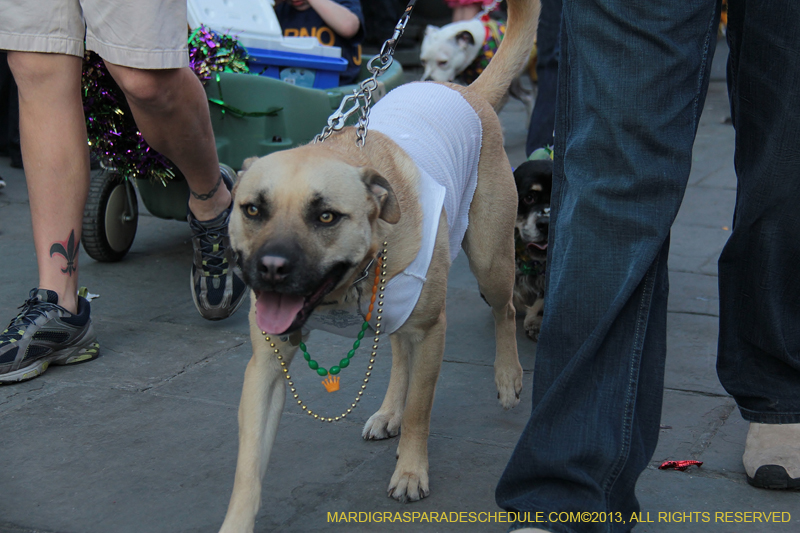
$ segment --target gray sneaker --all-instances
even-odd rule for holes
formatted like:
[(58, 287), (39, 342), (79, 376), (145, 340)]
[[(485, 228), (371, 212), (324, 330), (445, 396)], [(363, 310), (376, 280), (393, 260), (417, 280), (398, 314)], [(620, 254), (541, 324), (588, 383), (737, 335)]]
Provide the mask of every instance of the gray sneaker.
[(29, 299), (20, 307), (21, 311), (0, 335), (0, 384), (18, 382), (34, 378), (42, 374), (51, 364), (60, 365), (72, 364), (95, 359), (99, 354), (99, 346), (92, 325), (89, 302), (82, 297), (78, 296), (78, 314), (73, 314), (58, 305), (58, 295), (53, 291), (35, 288), (30, 291)]
[[(193, 214), (189, 210), (188, 219), (193, 235), (192, 241), (194, 252), (190, 278), (194, 303), (201, 316), (209, 320), (220, 320), (232, 315), (243, 303), (247, 288), (242, 279), (242, 274), (231, 246), (228, 231), (228, 224), (232, 205), (212, 221), (201, 221), (195, 219)], [(236, 175), (230, 167), (220, 165), (223, 179), (228, 189), (232, 189)]]

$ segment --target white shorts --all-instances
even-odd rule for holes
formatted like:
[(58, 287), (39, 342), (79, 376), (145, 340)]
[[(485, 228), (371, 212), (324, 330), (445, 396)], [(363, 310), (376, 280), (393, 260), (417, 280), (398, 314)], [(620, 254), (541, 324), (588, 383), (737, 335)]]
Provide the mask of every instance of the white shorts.
[(7, 50), (64, 54), (83, 57), (85, 48), (96, 52), (105, 60), (113, 64), (142, 69), (159, 69), (188, 67), (187, 37), (188, 33), (186, 0), (0, 0), (0, 49)]

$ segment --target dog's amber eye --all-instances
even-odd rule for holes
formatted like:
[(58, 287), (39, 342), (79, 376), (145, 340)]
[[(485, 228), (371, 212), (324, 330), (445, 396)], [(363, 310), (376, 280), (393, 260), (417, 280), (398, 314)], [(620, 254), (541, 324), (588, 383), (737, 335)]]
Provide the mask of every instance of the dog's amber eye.
[(252, 216), (256, 216), (260, 213), (259, 212), (258, 208), (254, 205), (251, 204), (247, 206), (245, 210), (247, 215)]
[(536, 195), (533, 193), (528, 193), (523, 199), (526, 204), (530, 205), (535, 203), (536, 199)]
[(438, 66), (442, 68), (446, 67), (448, 62), (446, 61), (438, 61)]
[(323, 212), (319, 217), (319, 221), (323, 223), (324, 224), (328, 224), (332, 223), (335, 219), (335, 217), (333, 213), (329, 212)]

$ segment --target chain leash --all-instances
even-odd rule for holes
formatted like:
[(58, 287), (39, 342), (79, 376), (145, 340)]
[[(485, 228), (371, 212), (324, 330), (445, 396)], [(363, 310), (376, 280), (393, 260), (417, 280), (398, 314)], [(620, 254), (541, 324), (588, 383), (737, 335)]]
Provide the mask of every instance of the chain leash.
[(380, 53), (369, 61), (367, 68), (373, 75), (363, 81), (353, 93), (342, 100), (338, 108), (328, 119), (327, 124), (320, 134), (316, 135), (313, 142), (322, 142), (334, 132), (344, 128), (349, 117), (358, 112), (360, 115), (356, 127), (357, 136), (356, 145), (361, 148), (365, 144), (369, 119), (369, 113), (372, 102), (372, 94), (378, 87), (377, 78), (387, 70), (393, 64), (393, 57), (397, 43), (403, 34), (416, 0), (410, 0), (403, 14), (395, 27), (392, 37), (383, 43)]

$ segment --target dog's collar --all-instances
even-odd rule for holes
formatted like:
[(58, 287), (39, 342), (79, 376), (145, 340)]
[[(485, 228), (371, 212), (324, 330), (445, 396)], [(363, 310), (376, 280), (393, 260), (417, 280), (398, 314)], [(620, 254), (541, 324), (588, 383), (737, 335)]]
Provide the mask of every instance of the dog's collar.
[(367, 265), (363, 268), (361, 273), (357, 279), (353, 282), (351, 286), (355, 286), (369, 277), (371, 269), (378, 259), (383, 258), (384, 252), (378, 251), (375, 257), (371, 258)]
[(542, 261), (532, 260), (528, 260), (526, 261), (521, 261), (519, 266), (520, 268), (520, 272), (525, 275), (533, 275), (538, 276), (542, 275), (546, 273), (546, 262)]
[(364, 280), (369, 276), (369, 272), (376, 260), (376, 258), (372, 258), (363, 270), (361, 274), (352, 284), (352, 286), (356, 286), (359, 283)]
[[(377, 256), (372, 258), (363, 269), (361, 273), (352, 283), (350, 288), (357, 287), (359, 283), (360, 283), (369, 277), (370, 271), (375, 263), (377, 258), (381, 257), (381, 253), (378, 253)], [(341, 302), (337, 300), (330, 300), (328, 301), (324, 301), (319, 304), (321, 306), (328, 306), (338, 304)]]

